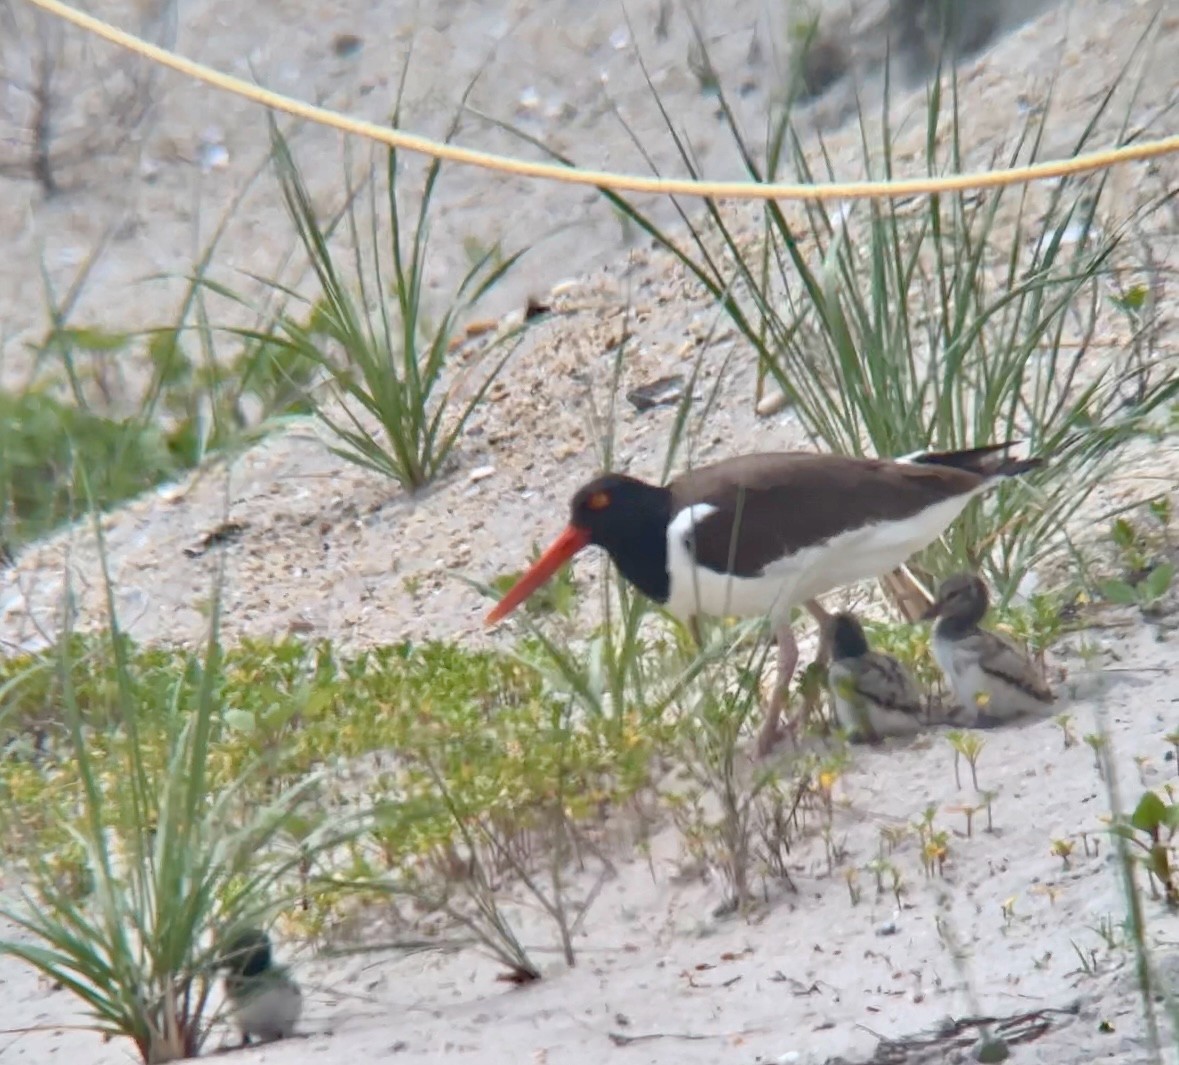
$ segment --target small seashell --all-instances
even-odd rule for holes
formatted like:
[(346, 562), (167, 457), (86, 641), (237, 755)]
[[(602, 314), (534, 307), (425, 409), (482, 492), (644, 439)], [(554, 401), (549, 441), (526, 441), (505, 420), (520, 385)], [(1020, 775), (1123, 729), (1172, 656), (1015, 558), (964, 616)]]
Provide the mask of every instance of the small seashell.
[(785, 409), (789, 404), (788, 396), (780, 390), (776, 389), (763, 396), (756, 406), (756, 412), (759, 417), (768, 417)]
[(551, 297), (555, 298), (572, 293), (579, 287), (581, 283), (578, 279), (573, 278), (563, 280), (553, 285), (550, 291)]

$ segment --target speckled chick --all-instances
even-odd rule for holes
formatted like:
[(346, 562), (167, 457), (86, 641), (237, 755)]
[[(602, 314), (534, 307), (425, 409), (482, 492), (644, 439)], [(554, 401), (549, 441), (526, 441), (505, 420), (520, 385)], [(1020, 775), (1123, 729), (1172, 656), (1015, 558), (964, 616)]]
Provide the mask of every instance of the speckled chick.
[(302, 1012), (302, 994), (297, 984), (284, 967), (273, 963), (270, 938), (260, 929), (245, 929), (232, 937), (221, 953), (221, 966), (228, 970), (224, 984), (232, 1016), (241, 1033), (244, 1046), (252, 1041), (267, 1042), (290, 1037)]
[(853, 741), (876, 743), (889, 736), (911, 736), (929, 724), (927, 701), (911, 676), (901, 663), (889, 655), (871, 650), (860, 622), (850, 612), (833, 615), (830, 625), (832, 660), (828, 672), (828, 681), (838, 721)]
[(1054, 696), (1041, 673), (1027, 654), (1001, 636), (979, 626), (990, 606), (986, 584), (976, 574), (960, 573), (947, 578), (939, 587), (937, 597), (925, 615), (926, 620), (937, 618), (932, 641), (933, 655), (956, 699), (969, 712), (974, 711), (974, 726), (988, 727), (1026, 715), (1043, 713), (1053, 706)]

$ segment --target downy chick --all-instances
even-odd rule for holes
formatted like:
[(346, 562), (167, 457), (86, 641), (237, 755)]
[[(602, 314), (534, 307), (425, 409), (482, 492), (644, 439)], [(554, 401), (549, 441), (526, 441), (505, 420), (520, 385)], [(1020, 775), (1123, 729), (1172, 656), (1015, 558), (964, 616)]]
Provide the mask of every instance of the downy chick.
[(907, 736), (915, 734), (929, 723), (925, 698), (906, 669), (894, 657), (871, 650), (861, 624), (851, 613), (833, 615), (830, 626), (832, 659), (827, 676), (838, 720), (852, 740), (878, 742), (886, 736)]
[(269, 937), (260, 929), (241, 930), (231, 938), (222, 952), (219, 965), (228, 970), (224, 981), (225, 991), (232, 1015), (242, 1035), (242, 1045), (248, 1044), (252, 1037), (261, 1043), (289, 1037), (302, 1011), (302, 994), (297, 984), (284, 967), (273, 963)]
[(1054, 698), (1042, 675), (1027, 654), (1001, 636), (979, 627), (990, 605), (986, 584), (975, 574), (961, 573), (947, 578), (941, 585), (936, 599), (924, 616), (926, 620), (938, 618), (932, 641), (933, 654), (955, 697), (974, 718), (974, 724), (985, 727), (1004, 722), (1025, 714), (1042, 713), (1052, 706)]

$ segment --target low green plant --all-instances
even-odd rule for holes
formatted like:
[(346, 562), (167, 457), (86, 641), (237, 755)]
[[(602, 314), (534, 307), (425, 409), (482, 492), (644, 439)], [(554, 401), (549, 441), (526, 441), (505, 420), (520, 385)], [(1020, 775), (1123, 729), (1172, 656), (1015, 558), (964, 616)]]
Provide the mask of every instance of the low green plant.
[(1150, 568), (1152, 551), (1148, 540), (1136, 526), (1125, 516), (1120, 516), (1110, 525), (1110, 538), (1114, 546), (1122, 568), (1130, 581), (1139, 578)]
[(949, 857), (949, 831), (935, 826), (937, 808), (935, 804), (929, 804), (920, 818), (912, 823), (919, 842), (923, 870), (927, 878), (932, 878), (935, 874), (944, 876), (944, 866)]
[(1168, 878), (1162, 881), (1169, 908), (1173, 911), (1176, 897), (1174, 884), (1168, 885), (1172, 870), (1169, 847), (1179, 820), (1168, 787), (1166, 800), (1154, 791), (1145, 791), (1132, 812), (1128, 813), (1123, 803), (1117, 762), (1103, 715), (1098, 714), (1097, 741), (1093, 746), (1109, 801), (1110, 814), (1108, 819), (1113, 855), (1121, 880), (1126, 911), (1124, 941), (1132, 957), (1146, 1031), (1145, 1041), (1154, 1061), (1164, 1061), (1157, 1003), (1161, 998), (1174, 1030), (1179, 1030), (1179, 1005), (1166, 980), (1157, 972), (1151, 950), (1146, 897), (1139, 887), (1138, 869), (1147, 868), (1153, 898), (1157, 898), (1158, 873)]
[(958, 761), (959, 757), (965, 758), (970, 768), (972, 783), (975, 789), (979, 790), (977, 774), (977, 763), (986, 741), (974, 731), (962, 730), (954, 730), (946, 733), (946, 738), (953, 750), (955, 757), (954, 764), (956, 780), (959, 787)]
[(1067, 632), (1075, 628), (1077, 623), (1068, 619), (1075, 611), (1076, 600), (1063, 591), (1056, 590), (1049, 592), (1036, 592), (1017, 605), (1010, 602), (996, 605), (991, 614), (996, 628), (1024, 646), (1042, 668), (1046, 651)]
[(1109, 602), (1121, 605), (1137, 606), (1144, 614), (1150, 615), (1158, 612), (1164, 599), (1170, 590), (1175, 576), (1176, 568), (1173, 563), (1165, 562), (1152, 567), (1147, 574), (1133, 583), (1127, 580), (1114, 579), (1102, 582), (1100, 586), (1101, 593)]
[(987, 817), (986, 831), (989, 833), (994, 833), (993, 809), (994, 803), (1000, 795), (999, 789), (988, 789), (980, 792), (978, 797), (980, 802), (985, 810)]
[(1092, 976), (1096, 974), (1098, 970), (1097, 953), (1095, 949), (1090, 948), (1086, 951), (1081, 948), (1073, 939), (1069, 941), (1078, 959), (1080, 966), (1080, 971), (1086, 975)]
[(1164, 546), (1168, 547), (1172, 546), (1171, 526), (1173, 521), (1174, 513), (1172, 498), (1169, 494), (1163, 494), (1147, 502), (1147, 510), (1151, 517), (1157, 525)]
[(1099, 919), (1097, 926), (1089, 926), (1091, 930), (1101, 938), (1107, 948), (1112, 951), (1118, 949), (1124, 945), (1125, 937), (1125, 922), (1119, 923), (1115, 921), (1112, 915), (1106, 914)]
[(1057, 838), (1052, 841), (1052, 846), (1051, 850), (1053, 855), (1060, 858), (1065, 869), (1070, 868), (1071, 858), (1075, 845), (1073, 841), (1063, 838)]
[(961, 789), (960, 763), (962, 755), (961, 744), (965, 739), (966, 733), (962, 730), (955, 729), (947, 732), (945, 737), (953, 752), (953, 769), (955, 777), (955, 787)]
[(1179, 825), (1179, 805), (1160, 796), (1156, 791), (1146, 790), (1129, 817), (1115, 816), (1111, 822), (1111, 831), (1129, 843), (1147, 872), (1152, 893), (1157, 899), (1160, 886), (1167, 904), (1171, 909), (1179, 908), (1179, 882), (1171, 857), (1171, 844)]
[(1118, 516), (1110, 525), (1110, 534), (1119, 576), (1098, 582), (1098, 591), (1107, 601), (1121, 605), (1136, 606), (1146, 615), (1157, 614), (1174, 581), (1176, 568), (1172, 559), (1171, 536), (1172, 508), (1169, 496), (1160, 495), (1145, 504), (1145, 520), (1136, 521), (1125, 515)]
[[(444, 860), (446, 876), (423, 875), (422, 863), (406, 862), (380, 883), (393, 897), (408, 897), (428, 912), (441, 912), (464, 928), (507, 970), (501, 978), (514, 983), (532, 982), (542, 975), (517, 937), (502, 899), (506, 888), (515, 889), (548, 916), (556, 930), (566, 965), (575, 965), (574, 937), (606, 876), (614, 869), (580, 829), (625, 795), (611, 787), (607, 757), (587, 776), (584, 756), (585, 732), (572, 721), (569, 703), (563, 709), (555, 708), (547, 723), (536, 722), (534, 731), (511, 742), (511, 757), (527, 779), (545, 783), (543, 789), (508, 806), (500, 799), (472, 798), (466, 779), (471, 773), (470, 751), (449, 752), (463, 743), (415, 746), (406, 753), (410, 771), (408, 779), (430, 784), (446, 815), (449, 833), (432, 858)], [(600, 865), (598, 885), (579, 903), (568, 897), (567, 874), (572, 867), (584, 870), (591, 855)], [(500, 795), (513, 793), (500, 778)]]
[(0, 536), (12, 549), (53, 529), (58, 524), (85, 512), (79, 469), (81, 456), (93, 472), (89, 483), (97, 504), (103, 508), (116, 504), (176, 474), (183, 465), (170, 447), (166, 434), (156, 426), (142, 426), (131, 420), (103, 416), (58, 399), (45, 390), (35, 388), (16, 395), (0, 391)]
[(874, 875), (877, 897), (884, 895), (886, 882), (898, 908), (903, 907), (903, 895), (905, 891), (905, 887), (902, 874), (898, 866), (882, 854), (868, 864), (867, 869)]
[(1173, 519), (1173, 507), (1170, 495), (1162, 494), (1149, 500), (1139, 510), (1145, 514), (1135, 521), (1125, 514), (1119, 516), (1110, 524), (1110, 537), (1121, 569), (1128, 579), (1134, 580), (1146, 574), (1172, 546), (1171, 526)]
[(948, 808), (950, 811), (960, 813), (964, 816), (966, 825), (966, 838), (973, 838), (973, 828), (975, 815), (985, 811), (988, 813), (988, 827), (990, 823), (990, 802), (985, 793), (980, 792), (978, 801), (974, 803), (966, 803), (958, 804)]
[(910, 834), (913, 828), (908, 824), (902, 823), (893, 825), (883, 825), (879, 828), (881, 853), (891, 855), (897, 848)]
[(1099, 733), (1088, 733), (1083, 736), (1084, 742), (1090, 747), (1094, 755), (1095, 767), (1099, 775), (1104, 774), (1105, 766), (1103, 755), (1107, 749), (1106, 737)]
[(848, 889), (850, 902), (853, 907), (859, 905), (862, 897), (862, 890), (859, 885), (859, 872), (857, 868), (853, 866), (849, 866), (844, 871), (844, 878)]

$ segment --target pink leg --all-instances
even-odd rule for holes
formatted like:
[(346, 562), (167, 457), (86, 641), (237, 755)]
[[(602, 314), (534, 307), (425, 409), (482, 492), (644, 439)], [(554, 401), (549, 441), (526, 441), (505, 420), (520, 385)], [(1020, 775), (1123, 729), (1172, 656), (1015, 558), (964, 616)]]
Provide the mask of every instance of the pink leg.
[[(787, 625), (774, 633), (778, 643), (778, 672), (775, 688), (766, 713), (766, 718), (758, 738), (756, 751), (759, 757), (763, 757), (770, 752), (781, 737), (780, 720), (786, 701), (789, 685), (797, 667), (799, 654), (796, 640), (791, 626)], [(832, 617), (816, 599), (806, 601), (805, 606), (816, 622), (819, 630), (819, 644), (816, 662), (826, 665), (831, 655), (830, 634)], [(796, 737), (799, 722), (793, 720), (788, 723), (785, 731)], [(806, 717), (815, 707), (804, 707), (802, 717)]]
[(798, 649), (796, 639), (789, 623), (775, 632), (778, 648), (778, 669), (775, 686), (757, 742), (756, 751), (759, 758), (768, 755), (780, 737), (779, 732), (779, 725), (789, 686), (798, 662)]

